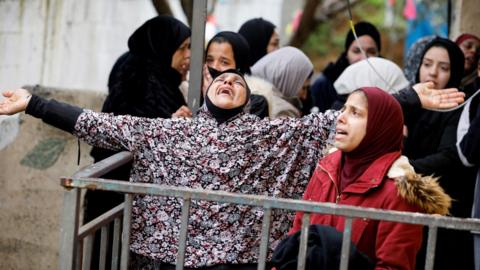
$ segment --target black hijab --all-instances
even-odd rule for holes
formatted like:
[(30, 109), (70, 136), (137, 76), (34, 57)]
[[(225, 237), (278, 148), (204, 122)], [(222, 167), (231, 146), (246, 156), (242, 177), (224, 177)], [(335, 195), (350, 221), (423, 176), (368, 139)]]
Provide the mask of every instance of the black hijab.
[(240, 28), (238, 32), (240, 34), (246, 39), (250, 47), (250, 66), (252, 66), (262, 57), (267, 54), (267, 48), (270, 40), (275, 28), (274, 24), (261, 18), (256, 18), (246, 21)]
[[(190, 35), (190, 29), (184, 24), (173, 17), (165, 16), (157, 16), (147, 21), (132, 34), (128, 41), (129, 51), (120, 56), (114, 65), (110, 74), (108, 82), (109, 93), (103, 105), (102, 111), (114, 113), (116, 115), (128, 115), (152, 118), (169, 118), (180, 106), (187, 105), (178, 87), (181, 82), (181, 74), (171, 67), (172, 58), (175, 52)], [(115, 151), (94, 147), (90, 153), (96, 162), (112, 155)], [(109, 174), (116, 179), (128, 179), (130, 165), (125, 165)], [(109, 196), (102, 193), (100, 196)]]
[(417, 68), (416, 77), (416, 83), (420, 83), (420, 70), (421, 64), (426, 53), (430, 48), (435, 47), (440, 47), (446, 49), (448, 53), (450, 62), (450, 78), (445, 88), (459, 87), (461, 81), (463, 77), (464, 71), (464, 55), (460, 48), (451, 40), (439, 37), (435, 37), (431, 42), (429, 42), (426, 46), (421, 56), (421, 60)]
[(213, 80), (208, 88), (205, 95), (205, 105), (208, 110), (213, 116), (217, 120), (218, 124), (221, 124), (243, 112), (250, 99), (251, 92), (245, 79), (243, 74), (239, 70), (233, 69), (229, 69), (219, 73), (217, 77), (225, 73), (233, 73), (239, 75), (243, 80), (245, 84), (247, 93), (246, 94), (246, 100), (244, 104), (239, 106), (239, 107), (228, 109), (221, 108), (217, 106), (212, 102), (208, 96), (208, 92), (210, 88), (213, 83)]
[(147, 21), (134, 32), (129, 38), (128, 43), (129, 51), (136, 56), (153, 62), (157, 65), (164, 67), (170, 67), (173, 55), (180, 46), (190, 35), (190, 29), (184, 24), (173, 17), (167, 16), (158, 16)]
[[(243, 36), (237, 33), (230, 31), (222, 31), (215, 35), (208, 43), (206, 49), (207, 53), (209, 48), (212, 43), (227, 43), (231, 45), (236, 66), (237, 70), (244, 74), (250, 74), (250, 50), (249, 46), (247, 42)], [(214, 78), (219, 75), (220, 71), (216, 70), (212, 68), (209, 68), (212, 78)]]
[[(352, 29), (351, 28), (346, 37), (344, 47), (344, 51), (339, 57), (335, 63), (331, 63), (324, 69), (323, 74), (333, 83), (350, 64), (347, 58), (347, 53), (350, 46), (355, 40)], [(370, 36), (375, 42), (379, 52), (380, 52), (381, 48), (381, 41), (380, 34), (376, 27), (372, 23), (362, 21), (355, 24), (354, 26), (357, 37), (360, 37), (366, 35)]]
[(180, 21), (170, 16), (158, 16), (147, 21), (132, 34), (128, 41), (129, 51), (119, 58), (112, 69), (109, 80), (109, 93), (101, 111), (112, 112), (117, 115), (127, 114), (137, 116), (152, 118), (169, 118), (180, 106), (187, 105), (178, 87), (181, 82), (181, 74), (171, 67), (172, 58), (175, 52), (190, 35), (190, 29)]

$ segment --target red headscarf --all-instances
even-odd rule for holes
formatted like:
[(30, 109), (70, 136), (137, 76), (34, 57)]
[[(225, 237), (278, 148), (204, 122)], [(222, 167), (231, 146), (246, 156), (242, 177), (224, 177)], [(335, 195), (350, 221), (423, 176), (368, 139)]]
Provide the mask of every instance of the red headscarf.
[(465, 34), (460, 35), (455, 41), (456, 44), (459, 45), (465, 41), (465, 40), (470, 39), (474, 39), (478, 41), (479, 43), (480, 41), (480, 39), (476, 36), (472, 34), (465, 33)]
[(343, 166), (340, 174), (341, 186), (342, 189), (360, 177), (370, 164), (380, 157), (387, 153), (396, 152), (400, 155), (403, 145), (403, 115), (401, 107), (394, 97), (383, 90), (376, 87), (364, 87), (359, 90), (363, 92), (367, 98), (368, 106), (367, 127), (365, 136), (357, 148), (350, 152), (343, 152)]

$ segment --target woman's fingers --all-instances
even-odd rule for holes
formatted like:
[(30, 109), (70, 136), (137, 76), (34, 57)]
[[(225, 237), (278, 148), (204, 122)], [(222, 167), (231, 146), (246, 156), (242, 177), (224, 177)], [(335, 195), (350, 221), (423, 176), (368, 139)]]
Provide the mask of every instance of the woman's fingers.
[(5, 91), (3, 91), (2, 94), (3, 96), (8, 98), (9, 97), (13, 94), (13, 91), (7, 90)]
[(192, 117), (192, 113), (190, 109), (187, 106), (183, 105), (173, 114), (172, 115), (173, 118), (184, 117)]
[(0, 102), (0, 115), (11, 115), (25, 110), (27, 106), (30, 99), (31, 95), (27, 90), (23, 89), (18, 89), (14, 91), (8, 90), (1, 93), (6, 98)]

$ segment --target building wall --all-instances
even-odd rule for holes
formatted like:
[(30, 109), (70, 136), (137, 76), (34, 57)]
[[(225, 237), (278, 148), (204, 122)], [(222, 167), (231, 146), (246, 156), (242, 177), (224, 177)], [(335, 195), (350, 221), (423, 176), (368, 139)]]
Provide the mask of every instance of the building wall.
[[(61, 213), (63, 200), (63, 189), (60, 185), (60, 176), (70, 176), (81, 167), (91, 164), (93, 159), (89, 157), (90, 147), (82, 142), (79, 150), (77, 145), (77, 139), (71, 135), (48, 125), (39, 120), (22, 113), (9, 120), (9, 124), (19, 130), (17, 135), (0, 152), (0, 269), (20, 269), (24, 270), (51, 269), (57, 269), (58, 262)], [(44, 88), (35, 93), (48, 98), (53, 98), (83, 107), (99, 111), (105, 94), (94, 91), (72, 91), (68, 89), (60, 89)], [(80, 165), (76, 165), (78, 150), (81, 154)]]
[(104, 0), (100, 1), (90, 0), (77, 1), (73, 0), (2, 0), (0, 4), (0, 89), (13, 88), (28, 84), (32, 85), (37, 84), (60, 87), (67, 89), (84, 89), (106, 91), (106, 82), (111, 68), (116, 59), (127, 50), (127, 41), (132, 32), (146, 20), (156, 15), (151, 1), (141, 0)]
[[(132, 32), (145, 21), (156, 14), (150, 0), (0, 0), (0, 90), (38, 84), (50, 87), (39, 94), (65, 101), (84, 107), (99, 110), (104, 100), (108, 75), (114, 62), (127, 48), (127, 41)], [(0, 269), (57, 269), (61, 211), (63, 195), (59, 182), (61, 176), (70, 176), (81, 167), (92, 163), (88, 145), (81, 144), (81, 164), (77, 166), (77, 140), (71, 135), (53, 128), (30, 116), (21, 114), (0, 119)], [(51, 89), (52, 85), (60, 88)]]
[(478, 19), (480, 16), (480, 0), (452, 0), (453, 14), (452, 12), (453, 17), (450, 38), (454, 39), (463, 33), (469, 33), (477, 35), (475, 36), (480, 36), (480, 28), (478, 24)]

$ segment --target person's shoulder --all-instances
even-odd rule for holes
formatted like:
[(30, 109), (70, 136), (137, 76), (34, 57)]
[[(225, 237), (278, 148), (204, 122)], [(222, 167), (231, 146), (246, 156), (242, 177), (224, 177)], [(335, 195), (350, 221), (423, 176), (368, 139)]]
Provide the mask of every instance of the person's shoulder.
[(249, 75), (250, 76), (245, 76), (245, 80), (246, 80), (248, 86), (253, 94), (261, 95), (267, 97), (267, 99), (272, 95), (274, 94), (274, 85), (266, 80), (257, 76)]
[(432, 176), (424, 176), (415, 172), (411, 164), (410, 164), (405, 156), (401, 156), (391, 166), (387, 174), (388, 179), (385, 182), (385, 188), (398, 195), (396, 197), (392, 196), (391, 200), (403, 200), (418, 209), (422, 212), (430, 214), (437, 214), (444, 215), (448, 214), (451, 203), (451, 199), (449, 195), (445, 193), (443, 189), (438, 182), (438, 179)]

